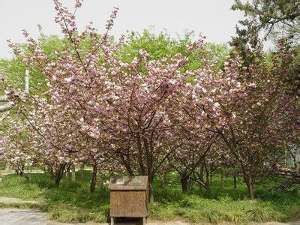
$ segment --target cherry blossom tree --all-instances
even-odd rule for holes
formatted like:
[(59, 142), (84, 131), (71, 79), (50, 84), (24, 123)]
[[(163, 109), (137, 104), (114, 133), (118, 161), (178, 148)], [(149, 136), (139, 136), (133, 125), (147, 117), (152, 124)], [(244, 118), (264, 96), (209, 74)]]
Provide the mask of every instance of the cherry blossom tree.
[[(28, 139), (22, 139), (32, 144), (33, 155), (43, 164), (54, 167), (55, 182), (58, 186), (67, 165), (77, 163), (88, 164), (94, 167), (90, 190), (94, 192), (98, 170), (102, 168), (108, 170), (119, 169), (121, 164), (129, 175), (148, 175), (150, 186), (156, 175), (165, 167), (168, 159), (181, 176), (183, 191), (187, 191), (187, 181), (192, 178), (209, 190), (208, 179), (204, 181), (202, 172), (196, 171), (201, 168), (225, 166), (229, 156), (238, 165), (248, 189), (249, 197), (254, 198), (254, 180), (262, 172), (261, 168), (275, 165), (279, 160), (280, 150), (287, 142), (291, 143), (292, 133), (284, 129), (289, 138), (282, 137), (281, 130), (291, 124), (293, 120), (287, 119), (287, 115), (297, 119), (298, 100), (296, 95), (289, 97), (282, 78), (290, 65), (284, 61), (286, 54), (280, 52), (268, 61), (258, 48), (256, 55), (259, 62), (254, 62), (245, 68), (240, 57), (233, 53), (234, 57), (225, 59), (224, 67), (216, 64), (205, 55), (201, 54), (205, 47), (203, 38), (190, 43), (186, 46), (187, 54), (174, 54), (170, 56), (154, 59), (143, 49), (139, 49), (138, 54), (125, 62), (119, 54), (122, 49), (124, 36), (117, 42), (113, 42), (109, 35), (118, 11), (114, 9), (102, 36), (90, 23), (81, 33), (76, 26), (75, 13), (82, 5), (82, 1), (76, 0), (75, 12), (71, 13), (60, 1), (54, 0), (56, 13), (55, 22), (59, 24), (64, 35), (65, 44), (58, 50), (50, 54), (44, 50), (39, 42), (30, 37), (27, 31), (23, 30), (26, 41), (25, 49), (9, 42), (14, 54), (22, 59), (28, 68), (36, 70), (45, 75), (48, 87), (46, 92), (28, 96), (25, 100), (30, 104), (19, 105), (19, 111), (32, 131), (28, 133)], [(197, 56), (202, 65), (192, 68), (186, 65)], [(11, 99), (21, 99), (13, 92)], [(293, 124), (293, 130), (300, 126), (298, 122)], [(13, 145), (10, 150), (16, 151)]]
[(24, 170), (26, 165), (31, 165), (35, 160), (35, 156), (33, 152), (34, 151), (34, 147), (32, 144), (31, 136), (28, 133), (28, 127), (24, 121), (20, 120), (21, 119), (6, 116), (5, 122), (3, 124), (5, 130), (2, 134), (2, 139), (0, 143), (1, 147), (0, 147), (3, 151), (2, 159), (6, 162), (9, 167), (14, 169), (18, 175), (24, 175)]
[[(269, 66), (262, 53), (258, 63), (252, 65), (246, 70), (243, 68), (237, 69), (241, 65), (237, 63), (235, 72), (230, 67), (235, 62), (231, 62), (225, 69), (231, 76), (235, 76), (235, 82), (231, 84), (228, 80), (224, 80), (219, 86), (221, 95), (216, 94), (212, 95), (213, 101), (218, 108), (218, 114), (216, 118), (220, 121), (215, 127), (216, 131), (224, 142), (239, 165), (248, 189), (249, 197), (254, 199), (254, 189), (253, 184), (255, 179), (266, 164), (265, 162), (268, 156), (276, 154), (282, 148), (285, 137), (282, 137), (279, 127), (286, 119), (286, 112), (294, 108), (297, 103), (295, 97), (286, 96), (282, 84), (282, 76), (286, 71), (287, 67), (275, 59)], [(242, 91), (237, 91), (239, 86), (242, 86)]]
[[(167, 138), (171, 130), (172, 125), (167, 117), (166, 110), (171, 104), (169, 100), (183, 85), (186, 74), (179, 71), (189, 59), (177, 53), (171, 60), (147, 60), (148, 53), (140, 49), (140, 54), (129, 63), (122, 62), (118, 57), (118, 50), (122, 43), (111, 44), (107, 33), (112, 27), (118, 9), (114, 10), (107, 25), (105, 34), (100, 38), (96, 31), (90, 24), (80, 35), (76, 26), (74, 14), (70, 13), (59, 1), (54, 1), (57, 12), (56, 22), (61, 26), (62, 30), (70, 44), (64, 49), (55, 53), (55, 60), (48, 57), (41, 49), (37, 42), (30, 38), (25, 30), (24, 34), (28, 42), (27, 47), (32, 53), (32, 57), (24, 56), (24, 60), (29, 66), (38, 68), (47, 75), (52, 90), (50, 96), (59, 106), (63, 105), (69, 109), (73, 124), (80, 125), (80, 130), (92, 138), (100, 141), (107, 140), (106, 143), (110, 143), (110, 150), (120, 155), (120, 160), (130, 174), (137, 174), (148, 175), (150, 183), (152, 183), (155, 173), (167, 158), (166, 148)], [(91, 42), (90, 48), (83, 51), (80, 47), (80, 43), (88, 38)], [(129, 150), (131, 157), (137, 156), (137, 166), (133, 168), (126, 154)], [(201, 40), (190, 45), (191, 51), (202, 46)], [(80, 7), (81, 3), (77, 2), (75, 9)], [(14, 48), (16, 54), (21, 54), (18, 49)]]
[(207, 121), (199, 112), (195, 106), (196, 102), (193, 96), (195, 87), (187, 82), (185, 86), (175, 98), (173, 98), (174, 103), (174, 107), (168, 109), (168, 115), (173, 125), (172, 130), (172, 134), (169, 138), (171, 142), (167, 143), (172, 146), (174, 143), (180, 147), (169, 156), (168, 159), (172, 166), (179, 174), (181, 178), (182, 191), (187, 193), (188, 187), (188, 181), (192, 179), (197, 182), (201, 186), (208, 190), (209, 190), (209, 185), (203, 178), (203, 176), (194, 176), (199, 168), (205, 166), (206, 157), (211, 150), (212, 150), (218, 136), (217, 134), (211, 131), (209, 126), (207, 126)]

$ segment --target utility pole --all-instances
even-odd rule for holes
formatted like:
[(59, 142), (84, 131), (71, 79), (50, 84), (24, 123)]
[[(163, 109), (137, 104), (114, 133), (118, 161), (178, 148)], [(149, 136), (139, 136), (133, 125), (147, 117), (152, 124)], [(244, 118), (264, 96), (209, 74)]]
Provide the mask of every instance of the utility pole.
[(29, 71), (30, 70), (26, 69), (25, 74), (25, 92), (28, 96), (29, 94)]

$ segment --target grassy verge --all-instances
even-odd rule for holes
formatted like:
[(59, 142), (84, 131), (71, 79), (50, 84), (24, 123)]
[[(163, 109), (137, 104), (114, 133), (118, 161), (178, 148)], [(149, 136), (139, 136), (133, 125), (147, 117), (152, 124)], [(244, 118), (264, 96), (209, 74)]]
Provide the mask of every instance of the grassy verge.
[[(166, 221), (177, 219), (192, 222), (208, 222), (212, 223), (231, 222), (239, 224), (251, 222), (282, 221), (286, 221), (291, 220), (300, 216), (300, 197), (299, 188), (295, 188), (284, 192), (276, 192), (273, 184), (275, 178), (268, 179), (264, 179), (257, 188), (257, 199), (253, 201), (247, 200), (247, 194), (245, 185), (241, 182), (238, 183), (238, 188), (233, 190), (233, 182), (230, 178), (226, 178), (223, 187), (221, 187), (218, 176), (215, 176), (211, 192), (200, 191), (198, 187), (193, 187), (189, 193), (182, 194), (177, 176), (170, 176), (168, 185), (161, 189), (159, 182), (155, 180), (154, 187), (154, 191), (155, 203), (150, 205), (150, 219)], [(72, 182), (63, 178), (60, 189), (53, 187), (53, 182), (44, 174), (29, 174), (27, 178), (14, 175), (8, 175), (3, 177), (3, 181), (0, 185), (0, 196), (21, 198), (25, 200), (33, 200), (43, 202), (46, 204), (27, 205), (29, 204), (12, 205), (9, 207), (36, 208), (46, 211), (50, 214), (50, 218), (62, 222), (84, 222), (89, 221), (102, 222), (106, 221), (109, 216), (109, 192), (107, 188), (97, 188), (94, 194), (89, 192), (89, 181), (91, 176), (90, 172), (85, 172), (83, 180)], [(0, 207), (7, 207), (7, 204), (0, 204)]]
[(300, 217), (300, 189), (296, 188), (282, 192), (277, 191), (276, 185), (279, 181), (274, 177), (269, 178), (265, 177), (257, 186), (256, 191), (256, 200), (252, 201), (247, 198), (247, 189), (240, 178), (237, 189), (233, 189), (233, 179), (226, 178), (221, 188), (219, 176), (215, 176), (210, 192), (199, 191), (199, 188), (194, 188), (190, 193), (186, 194), (181, 193), (180, 188), (179, 181), (175, 179), (167, 188), (162, 189), (158, 187), (156, 182), (155, 191), (156, 203), (151, 205), (151, 218), (159, 220), (171, 220), (175, 218), (191, 222), (208, 222), (212, 223), (229, 222), (240, 224), (244, 223), (253, 222), (282, 221), (283, 222), (293, 220)]

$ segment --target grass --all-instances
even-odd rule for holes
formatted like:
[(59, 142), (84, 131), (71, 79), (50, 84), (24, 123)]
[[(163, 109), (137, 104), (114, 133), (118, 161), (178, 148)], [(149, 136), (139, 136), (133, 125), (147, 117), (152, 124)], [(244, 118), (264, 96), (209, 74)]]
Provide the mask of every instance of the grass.
[[(215, 176), (212, 185), (212, 192), (199, 191), (199, 187), (193, 187), (190, 192), (185, 194), (181, 193), (181, 189), (178, 177), (170, 175), (167, 185), (161, 189), (158, 179), (154, 183), (154, 192), (155, 202), (150, 205), (150, 219), (155, 220), (168, 221), (177, 219), (192, 222), (208, 222), (212, 223), (229, 222), (240, 224), (251, 222), (284, 221), (292, 220), (300, 217), (300, 197), (299, 188), (295, 188), (282, 192), (277, 192), (275, 186), (278, 181), (274, 177), (261, 181), (256, 190), (257, 199), (253, 201), (247, 199), (247, 193), (245, 185), (240, 181), (236, 190), (233, 189), (233, 181), (229, 178), (225, 178), (223, 188), (221, 188), (218, 176)], [(51, 219), (63, 222), (84, 222), (88, 221), (103, 222), (108, 220), (109, 216), (109, 192), (107, 188), (97, 188), (94, 194), (89, 192), (89, 181), (91, 177), (90, 172), (85, 171), (84, 178), (80, 181), (72, 182), (64, 178), (59, 188), (55, 188), (52, 181), (44, 174), (28, 174), (27, 178), (14, 175), (8, 175), (3, 177), (3, 181), (0, 185), (0, 196), (21, 198), (25, 200), (33, 200), (43, 202), (46, 204), (28, 205), (24, 204), (16, 205), (12, 207), (25, 207), (38, 208), (49, 213)], [(7, 204), (0, 204), (0, 207), (7, 207)]]
[(151, 218), (164, 221), (176, 219), (179, 219), (191, 222), (208, 222), (212, 223), (229, 222), (241, 224), (250, 222), (285, 221), (293, 220), (300, 217), (300, 189), (296, 188), (282, 192), (276, 191), (274, 177), (269, 179), (265, 178), (258, 186), (256, 192), (257, 199), (252, 201), (247, 198), (247, 193), (246, 186), (240, 181), (236, 190), (233, 189), (233, 179), (226, 178), (223, 188), (221, 188), (219, 176), (215, 176), (212, 185), (212, 190), (209, 192), (200, 192), (196, 188), (187, 194), (181, 193), (180, 188), (179, 181), (175, 180), (170, 184), (168, 188), (162, 189), (155, 187), (156, 203), (151, 205)]
[[(109, 192), (106, 188), (100, 189), (99, 188), (93, 193), (89, 193), (89, 183), (90, 173), (86, 172), (83, 181), (73, 182), (66, 179), (63, 179), (59, 188), (54, 187), (53, 182), (44, 174), (27, 174), (28, 178), (16, 176), (17, 175), (7, 175), (3, 177), (3, 181), (0, 187), (0, 196), (20, 198), (26, 200), (33, 200), (42, 202), (46, 203), (35, 207), (41, 210), (49, 212), (51, 219), (63, 222), (70, 222), (74, 221), (81, 222), (91, 221), (100, 222), (104, 222), (108, 216), (109, 208)], [(0, 204), (0, 207), (8, 206), (5, 204)]]

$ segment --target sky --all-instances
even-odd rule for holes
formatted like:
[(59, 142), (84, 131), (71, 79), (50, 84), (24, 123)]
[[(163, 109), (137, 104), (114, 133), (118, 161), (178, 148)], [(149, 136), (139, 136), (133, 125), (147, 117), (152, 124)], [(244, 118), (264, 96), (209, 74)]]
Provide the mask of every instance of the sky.
[[(82, 8), (76, 12), (77, 23), (80, 31), (91, 21), (101, 34), (104, 32), (106, 22), (109, 18), (113, 7), (119, 7), (119, 12), (113, 28), (110, 34), (117, 37), (130, 31), (134, 31), (141, 32), (145, 29), (150, 29), (155, 33), (166, 30), (174, 39), (178, 35), (182, 36), (187, 31), (194, 31), (196, 35), (201, 34), (206, 36), (208, 42), (225, 43), (229, 41), (231, 37), (235, 35), (235, 27), (239, 20), (243, 18), (243, 12), (229, 10), (235, 0), (84, 0)], [(26, 29), (33, 38), (39, 37), (38, 24), (42, 26), (42, 32), (48, 35), (61, 35), (60, 28), (54, 21), (55, 13), (53, 0), (0, 0), (0, 58), (11, 58), (11, 52), (7, 45), (6, 39), (10, 39), (14, 42), (20, 43), (25, 42), (21, 30)], [(70, 10), (74, 5), (76, 0), (61, 0)]]

